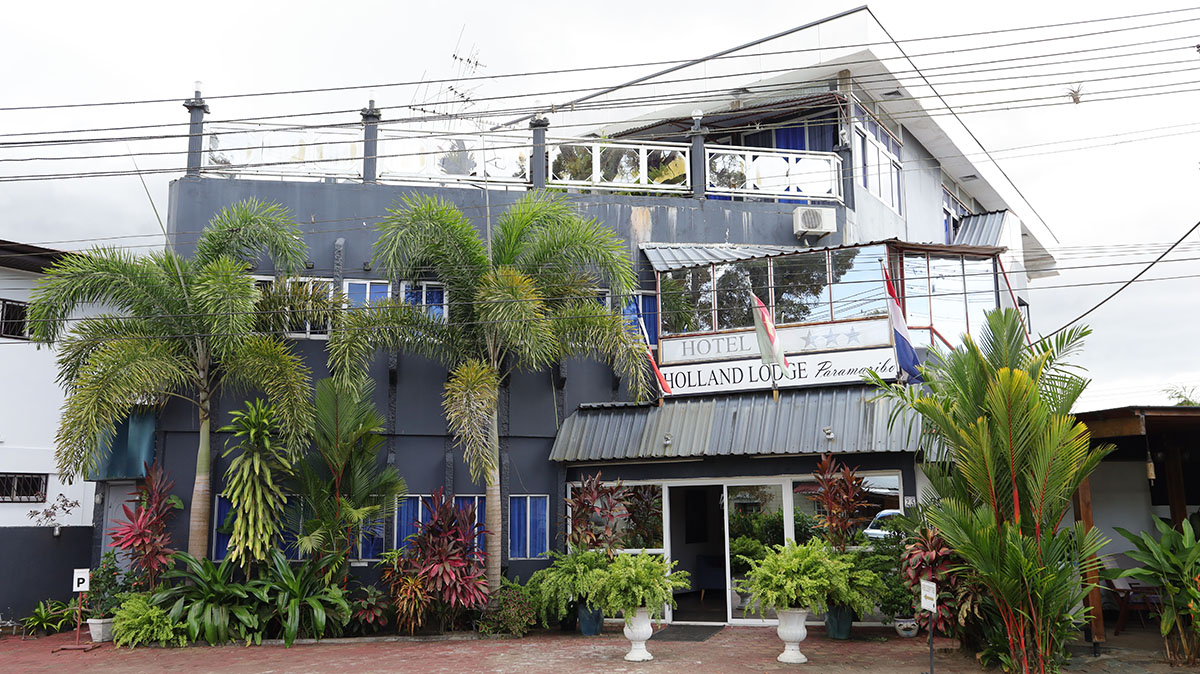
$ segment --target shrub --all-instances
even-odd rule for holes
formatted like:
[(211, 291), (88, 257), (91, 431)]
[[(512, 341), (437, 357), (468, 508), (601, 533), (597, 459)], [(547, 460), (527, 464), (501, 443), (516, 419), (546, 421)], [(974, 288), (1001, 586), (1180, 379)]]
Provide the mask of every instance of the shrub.
[(588, 603), (602, 610), (605, 615), (614, 616), (621, 613), (627, 622), (631, 621), (637, 609), (646, 607), (654, 617), (660, 617), (665, 605), (675, 606), (673, 591), (690, 589), (690, 577), (686, 571), (673, 571), (677, 562), (667, 562), (661, 554), (621, 554), (610, 564), (603, 568), (590, 571), (590, 591), (587, 596)]
[(1116, 530), (1135, 545), (1136, 549), (1127, 553), (1129, 557), (1142, 563), (1142, 567), (1124, 571), (1121, 575), (1133, 578), (1147, 585), (1160, 588), (1160, 602), (1159, 606), (1160, 630), (1168, 660), (1177, 665), (1195, 665), (1200, 657), (1200, 546), (1191, 523), (1185, 519), (1178, 532), (1168, 524), (1156, 518), (1154, 523), (1161, 537), (1156, 542), (1147, 532), (1138, 536), (1120, 528)]
[(189, 641), (196, 641), (202, 638), (211, 645), (221, 645), (233, 640), (260, 644), (266, 622), (262, 617), (267, 599), (265, 587), (256, 582), (244, 584), (233, 581), (234, 564), (227, 558), (218, 565), (207, 559), (199, 560), (184, 552), (174, 554), (174, 560), (183, 564), (185, 568), (168, 570), (162, 577), (166, 580), (177, 579), (182, 582), (154, 593), (150, 600), (155, 606), (168, 607), (169, 620), (185, 622)]
[(282, 628), (282, 637), (286, 646), (290, 647), (296, 638), (301, 636), (318, 639), (325, 637), (327, 630), (338, 634), (350, 619), (350, 607), (340, 586), (326, 584), (320, 570), (328, 567), (328, 563), (320, 560), (308, 560), (295, 566), (291, 565), (280, 550), (275, 549), (270, 552), (269, 562), (259, 583), (259, 596), (265, 596), (269, 609)]
[(273, 542), (277, 540), (287, 499), (280, 484), (281, 479), (291, 475), (292, 467), (288, 450), (278, 438), (281, 434), (279, 419), (274, 407), (258, 399), (247, 402), (245, 410), (231, 411), (232, 423), (219, 431), (232, 433), (223, 456), (227, 457), (236, 450), (241, 450), (228, 466), (223, 494), (230, 502), (230, 516), (232, 523), (227, 555), (234, 561), (246, 566), (266, 560)]
[(157, 643), (161, 646), (172, 644), (181, 648), (187, 644), (187, 627), (181, 622), (172, 619), (164, 609), (151, 603), (149, 594), (132, 594), (127, 596), (116, 613), (113, 624), (113, 640), (116, 647), (126, 646), (130, 648), (151, 643)]
[(50, 634), (60, 631), (75, 619), (75, 611), (74, 604), (67, 604), (63, 602), (54, 600), (45, 600), (37, 604), (29, 616), (22, 619), (22, 623), (27, 631), (32, 632), (40, 631)]
[(170, 557), (174, 551), (170, 546), (171, 537), (166, 528), (167, 522), (182, 505), (178, 497), (169, 493), (174, 484), (156, 461), (153, 465), (146, 465), (146, 476), (138, 490), (138, 496), (135, 508), (131, 509), (126, 505), (121, 505), (127, 519), (116, 524), (108, 533), (114, 538), (111, 545), (123, 551), (128, 557), (134, 569), (143, 574), (148, 589), (154, 589), (160, 573), (170, 565)]
[(398, 631), (406, 631), (411, 635), (424, 624), (434, 598), (428, 592), (424, 578), (418, 574), (415, 564), (405, 557), (405, 550), (392, 550), (384, 553), (384, 557), (379, 565), (382, 569), (381, 582), (386, 586), (395, 610)]
[(491, 602), (478, 621), (477, 626), (480, 633), (485, 635), (506, 634), (521, 637), (525, 635), (535, 621), (535, 610), (526, 593), (520, 585), (504, 580), (501, 588), (492, 595)]
[(830, 604), (847, 606), (863, 616), (871, 612), (882, 589), (879, 578), (869, 570), (855, 569), (851, 556), (837, 553), (825, 542), (815, 539), (803, 545), (797, 545), (793, 542), (775, 547), (760, 561), (746, 560), (750, 567), (745, 579), (737, 583), (737, 590), (751, 595), (760, 613), (767, 608), (799, 608), (817, 612), (825, 611)]
[(586, 551), (577, 550), (565, 555), (552, 551), (548, 555), (552, 560), (551, 567), (535, 571), (526, 587), (542, 624), (548, 626), (551, 619), (562, 619), (577, 601), (586, 601), (592, 592), (597, 576), (591, 572), (607, 567), (608, 559), (604, 553), (596, 550)]
[(487, 602), (488, 591), (484, 565), (485, 554), (477, 545), (478, 537), (486, 533), (477, 522), (474, 505), (460, 508), (439, 489), (430, 497), (424, 499), (424, 504), (429, 516), (427, 521), (420, 523), (416, 534), (411, 537), (407, 552), (414, 563), (418, 574), (424, 579), (430, 595), (453, 610), (479, 608)]
[(367, 635), (375, 632), (387, 626), (389, 622), (389, 615), (393, 608), (386, 593), (381, 591), (373, 585), (368, 585), (363, 588), (363, 595), (350, 600), (351, 618), (350, 625), (353, 632), (362, 635)]
[(914, 597), (901, 570), (905, 547), (904, 536), (897, 531), (883, 538), (873, 541), (870, 551), (859, 552), (854, 562), (856, 568), (873, 572), (882, 581), (882, 591), (880, 595), (878, 608), (886, 623), (897, 617), (912, 617)]
[(115, 553), (109, 550), (102, 556), (100, 566), (90, 572), (90, 589), (87, 595), (87, 609), (91, 617), (99, 619), (112, 617), (121, 604), (121, 595), (131, 589), (127, 575), (123, 576), (118, 565)]
[(618, 521), (628, 517), (626, 502), (627, 491), (620, 484), (606, 485), (601, 484), (601, 476), (598, 471), (594, 476), (584, 478), (579, 486), (572, 489), (570, 497), (565, 499), (568, 510), (568, 525), (567, 543), (570, 550), (602, 550), (611, 560), (621, 546), (622, 537), (618, 530)]
[(816, 516), (816, 522), (824, 538), (840, 553), (854, 540), (858, 526), (869, 519), (858, 514), (867, 504), (864, 480), (855, 474), (856, 468), (851, 468), (833, 458), (833, 454), (824, 454), (813, 474), (819, 490), (809, 497), (821, 506), (823, 513)]

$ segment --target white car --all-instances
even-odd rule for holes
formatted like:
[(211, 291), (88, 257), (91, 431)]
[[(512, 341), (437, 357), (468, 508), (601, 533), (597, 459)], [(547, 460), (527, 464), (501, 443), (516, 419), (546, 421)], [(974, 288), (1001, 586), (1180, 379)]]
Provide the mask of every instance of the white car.
[(898, 516), (903, 514), (902, 511), (894, 509), (885, 509), (876, 514), (874, 518), (864, 531), (864, 533), (868, 539), (875, 540), (882, 539), (893, 533), (885, 529), (884, 525), (888, 519)]

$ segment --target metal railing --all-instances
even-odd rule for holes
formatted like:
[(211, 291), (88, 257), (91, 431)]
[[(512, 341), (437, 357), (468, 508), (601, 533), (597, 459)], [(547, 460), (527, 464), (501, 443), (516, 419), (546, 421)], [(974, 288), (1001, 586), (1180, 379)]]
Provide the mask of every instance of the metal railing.
[(842, 202), (841, 158), (836, 153), (727, 146), (707, 146), (705, 152), (706, 192), (720, 195), (819, 200)]
[(601, 190), (624, 191), (632, 190), (668, 193), (691, 192), (690, 145), (660, 142), (636, 142), (561, 138), (547, 141), (549, 160), (548, 183), (552, 185), (582, 187)]

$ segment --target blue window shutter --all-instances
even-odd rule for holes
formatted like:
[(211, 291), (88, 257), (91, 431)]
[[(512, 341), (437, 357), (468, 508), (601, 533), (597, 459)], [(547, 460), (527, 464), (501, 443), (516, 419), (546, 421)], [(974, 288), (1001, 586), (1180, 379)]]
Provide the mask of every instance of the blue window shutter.
[(231, 510), (231, 503), (226, 497), (218, 495), (216, 501), (216, 511), (214, 521), (217, 527), (213, 541), (213, 552), (212, 559), (219, 562), (225, 558), (227, 554), (227, 550), (231, 537), (231, 533), (223, 533), (221, 529), (225, 529), (224, 524)]
[(509, 527), (509, 557), (516, 559), (528, 557), (528, 548), (527, 544), (528, 538), (527, 505), (528, 505), (526, 497), (519, 497), (515, 496), (510, 498)]
[(530, 518), (529, 557), (538, 557), (547, 551), (548, 539), (548, 496), (532, 496), (529, 498)]

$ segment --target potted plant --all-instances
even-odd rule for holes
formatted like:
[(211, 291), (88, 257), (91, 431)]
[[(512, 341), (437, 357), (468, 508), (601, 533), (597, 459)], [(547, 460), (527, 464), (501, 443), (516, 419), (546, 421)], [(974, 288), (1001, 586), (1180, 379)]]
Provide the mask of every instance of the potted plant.
[(98, 643), (112, 640), (112, 624), (115, 613), (120, 607), (123, 595), (129, 589), (122, 581), (121, 573), (117, 563), (116, 555), (112, 550), (103, 555), (99, 567), (91, 571), (87, 599), (87, 610), (90, 616), (87, 620), (92, 641)]
[(668, 563), (660, 554), (623, 554), (606, 567), (591, 572), (589, 602), (601, 610), (603, 614), (614, 616), (620, 613), (625, 621), (624, 634), (631, 643), (631, 649), (625, 656), (626, 661), (649, 661), (653, 656), (645, 649), (645, 642), (652, 634), (651, 617), (661, 617), (664, 605), (675, 606), (674, 589), (685, 590), (691, 588), (688, 572), (674, 570), (675, 562)]
[(535, 598), (537, 612), (542, 623), (547, 626), (551, 619), (563, 620), (573, 608), (578, 612), (580, 631), (585, 636), (599, 635), (604, 617), (601, 611), (587, 605), (594, 585), (599, 579), (593, 572), (606, 568), (609, 563), (608, 557), (600, 550), (575, 550), (567, 554), (551, 552), (547, 554), (553, 561), (550, 567), (536, 571), (531, 577), (529, 585), (533, 587), (532, 593)]
[(808, 636), (805, 623), (810, 612), (821, 612), (838, 602), (865, 613), (873, 607), (873, 598), (861, 589), (865, 585), (876, 589), (880, 580), (874, 573), (863, 569), (856, 570), (847, 555), (837, 553), (824, 541), (813, 539), (801, 546), (791, 541), (782, 546), (775, 546), (760, 560), (742, 559), (750, 566), (745, 578), (737, 589), (751, 597), (750, 605), (761, 614), (766, 608), (774, 608), (779, 618), (777, 633), (786, 646), (777, 659), (780, 663), (807, 663), (807, 658), (799, 651), (799, 643)]

